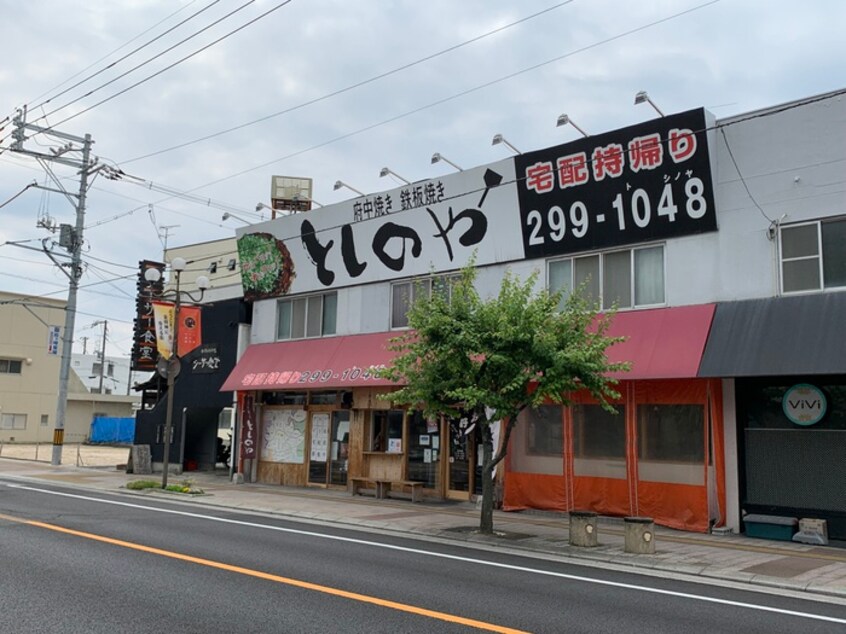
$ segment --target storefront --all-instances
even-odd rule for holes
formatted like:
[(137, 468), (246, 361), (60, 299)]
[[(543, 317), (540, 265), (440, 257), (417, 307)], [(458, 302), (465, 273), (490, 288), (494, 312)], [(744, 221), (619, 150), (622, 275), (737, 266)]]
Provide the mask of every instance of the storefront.
[(697, 306), (618, 313), (609, 334), (628, 338), (608, 351), (611, 361), (631, 361), (631, 371), (618, 375), (620, 398), (615, 404), (616, 413), (610, 413), (583, 393), (573, 395), (569, 406), (550, 404), (524, 413), (514, 432), (505, 478), (504, 509), (589, 510), (612, 516), (642, 515), (652, 517), (657, 523), (679, 529), (704, 532), (725, 522), (725, 493), (721, 382), (696, 378), (714, 311), (714, 305)]
[(736, 424), (737, 463), (740, 514), (759, 513), (826, 520), (830, 539), (846, 540), (846, 393), (846, 338), (842, 335), (846, 320), (846, 293), (823, 293), (811, 295), (732, 302), (719, 305), (701, 367), (701, 375), (733, 377)]
[(347, 487), (351, 478), (422, 482), (424, 497), (466, 499), (482, 490), (475, 435), (441, 421), (428, 421), (418, 413), (393, 408), (390, 402), (379, 398), (394, 389), (392, 384), (375, 376), (370, 369), (390, 362), (394, 354), (387, 348), (393, 332), (254, 345), (249, 347), (221, 389), (237, 391), (241, 417), (239, 431), (240, 471), (248, 481), (294, 486)]

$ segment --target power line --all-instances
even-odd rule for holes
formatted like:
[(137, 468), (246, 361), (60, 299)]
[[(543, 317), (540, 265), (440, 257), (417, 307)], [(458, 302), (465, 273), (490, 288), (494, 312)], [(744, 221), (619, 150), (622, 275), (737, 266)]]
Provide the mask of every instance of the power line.
[(751, 192), (735, 158), (730, 144), (725, 133), (725, 129), (723, 126), (720, 130), (725, 146), (728, 152), (729, 156), (743, 186), (746, 191), (748, 196), (763, 217), (771, 223), (775, 222), (763, 210)]
[[(240, 214), (253, 216), (261, 220), (261, 215), (249, 209), (243, 209), (231, 204), (204, 197), (199, 196), (170, 187), (153, 183), (137, 177), (130, 177), (136, 180), (125, 181), (144, 188), (169, 194), (168, 198), (152, 203), (107, 189), (91, 186), (91, 189), (114, 196), (141, 203), (139, 206), (111, 217), (97, 221), (85, 226), (85, 229), (101, 226), (148, 208), (153, 204), (168, 212), (187, 217), (200, 222), (220, 227), (227, 226), (220, 222), (212, 221), (202, 217), (160, 206), (162, 201), (178, 198), (207, 207), (211, 207)], [(39, 172), (43, 172), (47, 169), (43, 166), (39, 169), (27, 164), (6, 159), (0, 159), (17, 167)], [(66, 180), (74, 177), (69, 176), (58, 180)], [(34, 182), (27, 187), (32, 187), (37, 184)], [(0, 206), (1, 207), (12, 201), (10, 200)]]
[[(284, 1), (235, 29), (227, 33), (208, 44), (139, 81), (84, 109), (64, 119), (47, 129), (51, 129), (64, 124), (101, 105), (139, 86), (171, 69), (246, 28), (275, 11), (292, 2), (292, 0), (284, 0)], [(248, 5), (256, 0), (249, 0)]]
[(491, 36), (568, 4), (575, 0), (566, 0), (555, 5), (465, 41), (377, 75), (296, 105), (239, 125), (156, 151), (122, 161), (121, 164), (126, 164), (176, 150), (242, 129), (295, 111), (345, 93), (408, 69)]
[[(56, 108), (47, 114), (40, 118), (35, 120), (36, 122), (68, 107), (112, 84), (126, 76), (168, 53), (188, 41), (196, 37), (245, 8), (257, 0), (248, 0), (247, 2), (234, 10), (178, 42), (106, 82), (82, 95)], [(130, 86), (128, 90), (135, 86)], [(113, 95), (110, 99), (118, 95)]]
[[(561, 60), (658, 25), (675, 19), (715, 4), (721, 0), (710, 0), (710, 1), (659, 19), (550, 59), (498, 78), (458, 93), (430, 103), (382, 121), (339, 136), (329, 140), (224, 177), (202, 184), (182, 193), (186, 194), (235, 178), (278, 162), (292, 158), (360, 134), (472, 93)], [(183, 212), (171, 212), (192, 218), (208, 224), (223, 225), (194, 217)], [(172, 195), (150, 204), (158, 204), (176, 196)]]
[(710, 1), (623, 32), (542, 62), (533, 65), (467, 89), (463, 91), (367, 126), (284, 156), (274, 159), (230, 175), (208, 182), (187, 191), (191, 192), (235, 178), (251, 172), (338, 142), (402, 119), (442, 104), (446, 103), (537, 69), (598, 47), (608, 43), (672, 20), (715, 4), (721, 0), (710, 0)]
[[(82, 79), (76, 83), (53, 96), (40, 103), (32, 108), (35, 109), (43, 106), (53, 101), (54, 100), (93, 78), (110, 69), (146, 47), (160, 39), (166, 35), (172, 32), (184, 24), (193, 19), (202, 13), (209, 9), (221, 0), (214, 0), (209, 4), (172, 27), (166, 30), (157, 36), (141, 45), (137, 47), (128, 53), (113, 62), (112, 62), (100, 70)], [(143, 65), (151, 61), (159, 56), (151, 58), (142, 64)], [(99, 60), (87, 68), (95, 65), (104, 59), (105, 57)], [(161, 21), (149, 29), (148, 31), (156, 26), (161, 23)], [(74, 77), (86, 71), (83, 70), (78, 73)], [(165, 53), (172, 49), (169, 49), (160, 54), (160, 55)], [(175, 13), (168, 16), (165, 20), (175, 14)], [(112, 81), (124, 76), (126, 73), (119, 77)], [(88, 96), (92, 93), (90, 92), (84, 96)], [(64, 83), (73, 79), (73, 77), (68, 80)], [(107, 57), (113, 53), (109, 53), (106, 57)], [(141, 66), (136, 66), (134, 70)], [(182, 11), (185, 7), (178, 10)], [(93, 93), (100, 88), (94, 90)], [(49, 116), (45, 114), (44, 117)], [(201, 31), (196, 34), (202, 33)], [(140, 35), (139, 36), (133, 39), (137, 39)], [(184, 39), (180, 44), (185, 41)], [(52, 91), (52, 88), (51, 91), (47, 91), (48, 93)], [(120, 47), (126, 46), (126, 44)], [(66, 106), (71, 104), (66, 104)]]
[[(756, 119), (769, 117), (787, 111), (846, 95), (846, 88), (791, 103), (778, 107), (740, 117), (727, 122), (718, 122), (711, 126), (707, 125), (700, 129), (691, 131), (695, 135), (720, 130), (725, 127)], [(482, 193), (487, 189), (486, 185), (445, 196), (438, 202), (448, 202), (469, 195)], [(800, 166), (794, 166), (786, 170), (778, 170), (756, 175), (758, 177), (808, 167), (814, 167), (839, 162), (846, 159), (838, 158), (827, 161), (816, 162)], [(817, 194), (799, 196), (778, 202), (793, 201), (807, 199), (839, 193), (845, 190), (836, 190)], [(315, 234), (341, 229), (347, 222), (320, 228), (314, 230)], [(525, 180), (525, 176), (517, 176), (512, 180), (501, 182), (498, 187), (519, 183)], [(300, 239), (300, 233), (277, 237), (280, 241)], [(395, 211), (391, 215), (395, 216), (399, 214), (416, 212), (419, 208), (418, 207)], [(585, 162), (586, 166), (590, 166), (594, 159), (588, 155)], [(662, 143), (668, 142), (668, 137), (658, 139)], [(846, 181), (836, 181), (828, 185), (836, 185)], [(769, 221), (769, 216), (763, 215)]]
[(0, 208), (2, 208), (13, 201), (20, 196), (29, 189), (38, 183), (34, 182), (29, 184), (12, 197), (1, 204), (0, 203)]
[(33, 99), (30, 104), (59, 88), (63, 85), (74, 79), (83, 73), (92, 68), (112, 55), (154, 29), (174, 16), (186, 9), (198, 0), (191, 0), (185, 6), (181, 7), (161, 20), (123, 44), (92, 63), (62, 82), (54, 86)]

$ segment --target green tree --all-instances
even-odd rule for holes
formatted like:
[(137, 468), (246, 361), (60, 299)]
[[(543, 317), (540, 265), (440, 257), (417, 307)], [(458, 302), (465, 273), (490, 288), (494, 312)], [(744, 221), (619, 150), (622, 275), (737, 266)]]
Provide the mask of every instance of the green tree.
[[(420, 298), (409, 311), (409, 331), (391, 340), (391, 349), (398, 353), (392, 365), (379, 373), (404, 387), (383, 397), (431, 418), (444, 417), (454, 424), (463, 419), (480, 434), (482, 445), (482, 501), (479, 532), (489, 534), (493, 533), (494, 469), (505, 457), (520, 412), (548, 401), (566, 404), (571, 393), (586, 388), (604, 407), (611, 409), (609, 401), (619, 397), (609, 373), (628, 369), (628, 364), (608, 362), (605, 349), (622, 339), (606, 336), (611, 316), (598, 314), (577, 292), (562, 300), (561, 294), (534, 291), (537, 272), (522, 281), (507, 272), (497, 296), (484, 301), (475, 289), (476, 268), (470, 264), (456, 281), (434, 280), (432, 296)], [(502, 420), (502, 442), (495, 454), (491, 423)]]

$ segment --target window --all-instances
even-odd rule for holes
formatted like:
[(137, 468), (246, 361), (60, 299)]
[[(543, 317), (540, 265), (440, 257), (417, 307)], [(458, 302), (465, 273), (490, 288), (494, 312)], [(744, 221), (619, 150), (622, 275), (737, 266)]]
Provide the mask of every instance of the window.
[(277, 307), (277, 339), (297, 339), (319, 337), (332, 335), (336, 334), (337, 316), (337, 293), (328, 293), (292, 299), (279, 300)]
[(0, 429), (9, 430), (22, 430), (26, 429), (27, 414), (19, 414), (3, 413), (0, 417)]
[(575, 458), (596, 459), (625, 459), (625, 449), (626, 439), (624, 410), (620, 406), (615, 413), (609, 412), (599, 405), (573, 405), (572, 409), (574, 442), (574, 454)]
[(450, 275), (411, 280), (391, 284), (391, 329), (408, 328), (408, 312), (417, 300), (424, 297), (430, 297), (433, 292), (442, 296), (449, 303), (453, 288), (460, 279), (460, 275)]
[(402, 445), (404, 414), (402, 410), (378, 410), (372, 412), (371, 426), (369, 440), (368, 450), (374, 452), (401, 453), (403, 449)]
[(580, 287), (588, 302), (600, 304), (603, 309), (609, 309), (615, 306), (622, 308), (657, 305), (665, 303), (664, 288), (664, 246), (655, 246), (549, 261), (548, 266), (548, 285), (550, 292), (564, 291), (563, 303), (568, 295)]
[(44, 413), (41, 417), (40, 423), (42, 427), (45, 427), (49, 425), (49, 415), (45, 414)]
[(637, 406), (638, 430), (638, 455), (640, 460), (645, 461), (682, 463), (704, 465), (705, 455), (704, 408), (700, 405), (657, 405), (649, 404)]
[(21, 374), (22, 362), (21, 360), (0, 359), (0, 374), (4, 373), (15, 374)]
[(561, 406), (553, 405), (547, 405), (528, 410), (527, 423), (527, 443), (526, 447), (528, 455), (563, 456), (563, 433), (562, 410)]
[(312, 392), (308, 394), (308, 405), (334, 405), (338, 403), (339, 399), (339, 394), (336, 392)]
[(843, 245), (846, 244), (846, 218), (835, 219), (782, 227), (781, 231), (782, 291), (786, 293), (846, 287), (846, 250)]

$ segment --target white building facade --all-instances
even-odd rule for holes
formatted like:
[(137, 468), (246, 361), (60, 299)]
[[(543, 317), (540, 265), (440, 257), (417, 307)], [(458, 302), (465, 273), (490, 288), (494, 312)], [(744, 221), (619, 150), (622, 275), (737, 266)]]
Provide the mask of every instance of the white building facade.
[[(406, 312), (416, 293), (426, 292), (473, 259), (478, 269), (477, 286), (482, 296), (496, 294), (506, 269), (522, 276), (539, 270), (538, 286), (583, 290), (604, 309), (619, 308), (612, 332), (630, 338), (608, 352), (611, 359), (632, 361), (632, 371), (621, 378), (619, 416), (608, 416), (579, 394), (569, 407), (550, 406), (527, 414), (518, 426), (502, 480), (504, 508), (589, 509), (613, 515), (651, 515), (662, 524), (700, 532), (719, 525), (741, 531), (744, 511), (821, 517), (846, 535), (844, 488), (830, 483), (846, 481), (843, 463), (819, 456), (826, 446), (846, 450), (846, 348), (834, 325), (846, 326), (846, 203), (842, 177), (846, 151), (846, 105), (842, 91), (720, 120), (700, 108), (300, 214), (286, 216), (238, 230), (244, 296), (254, 301), (251, 345), (223, 388), (237, 391), (244, 408), (242, 458), (255, 479), (286, 484), (345, 486), (351, 477), (422, 481), (430, 495), (468, 499), (478, 491), (478, 464), (472, 439), (460, 438), (448, 424), (422, 421), (375, 399), (387, 389), (365, 371), (372, 365), (391, 361), (383, 343), (407, 325)], [(795, 424), (795, 386), (810, 385), (810, 407), (824, 410), (814, 424)], [(773, 463), (772, 446), (798, 448), (808, 452), (800, 465)], [(771, 332), (772, 324), (801, 323), (802, 332)], [(737, 339), (739, 318), (761, 326)], [(779, 494), (778, 476), (791, 480), (789, 493)], [(280, 441), (292, 447), (290, 453), (274, 451)], [(793, 349), (806, 343), (804, 355)]]

